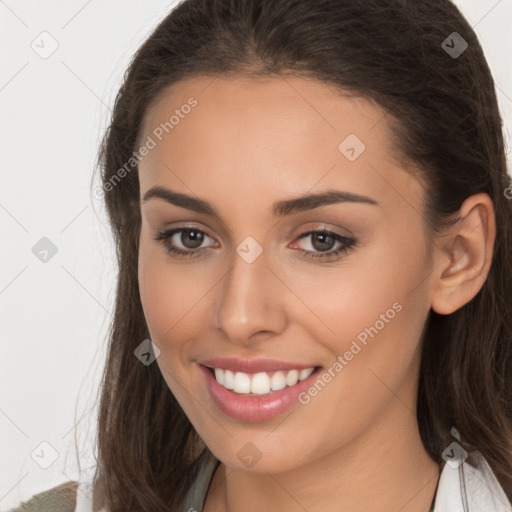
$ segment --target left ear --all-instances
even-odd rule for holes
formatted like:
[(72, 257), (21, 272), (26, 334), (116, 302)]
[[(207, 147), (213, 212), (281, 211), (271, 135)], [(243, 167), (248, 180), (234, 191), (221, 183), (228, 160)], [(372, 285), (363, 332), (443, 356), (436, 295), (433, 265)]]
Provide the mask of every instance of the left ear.
[(480, 193), (467, 198), (463, 203), (458, 213), (459, 219), (456, 223), (445, 230), (436, 243), (435, 269), (432, 298), (432, 309), (437, 313), (446, 315), (452, 313), (467, 303), (476, 296), (486, 279), (491, 266), (496, 230), (494, 209), (492, 201), (488, 194)]

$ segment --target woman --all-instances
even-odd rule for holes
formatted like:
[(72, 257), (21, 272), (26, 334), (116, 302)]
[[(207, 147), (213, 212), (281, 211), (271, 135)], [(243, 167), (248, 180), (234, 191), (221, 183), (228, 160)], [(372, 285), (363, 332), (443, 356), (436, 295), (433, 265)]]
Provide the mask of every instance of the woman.
[(112, 120), (101, 149), (102, 189), (117, 248), (119, 278), (99, 415), (98, 462), (95, 475), (66, 487), (70, 510), (218, 511), (367, 510), (415, 512), (511, 510), (512, 485), (511, 208), (503, 138), (493, 79), (474, 31), (449, 0), (184, 0), (160, 24), (135, 55), (116, 100)]

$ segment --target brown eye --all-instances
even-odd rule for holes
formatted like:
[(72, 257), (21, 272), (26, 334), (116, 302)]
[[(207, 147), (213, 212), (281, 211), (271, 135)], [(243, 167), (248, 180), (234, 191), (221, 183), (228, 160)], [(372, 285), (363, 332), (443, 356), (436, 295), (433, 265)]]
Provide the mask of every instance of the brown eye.
[(154, 239), (161, 242), (167, 252), (173, 256), (180, 257), (196, 257), (209, 250), (209, 247), (201, 247), (206, 238), (210, 238), (212, 240), (207, 234), (200, 230), (193, 228), (179, 228), (158, 232)]
[(316, 232), (312, 234), (311, 242), (312, 240), (312, 245), (315, 250), (322, 251), (327, 251), (333, 248), (336, 242), (336, 241), (333, 235), (326, 232)]
[(192, 229), (183, 229), (181, 231), (180, 242), (188, 249), (195, 249), (201, 246), (204, 239), (204, 234), (200, 231)]
[(357, 245), (356, 239), (349, 238), (327, 230), (323, 229), (321, 230), (314, 230), (303, 234), (299, 237), (299, 241), (305, 240), (309, 239), (309, 249), (297, 248), (299, 252), (312, 259), (322, 259), (325, 261), (339, 259)]

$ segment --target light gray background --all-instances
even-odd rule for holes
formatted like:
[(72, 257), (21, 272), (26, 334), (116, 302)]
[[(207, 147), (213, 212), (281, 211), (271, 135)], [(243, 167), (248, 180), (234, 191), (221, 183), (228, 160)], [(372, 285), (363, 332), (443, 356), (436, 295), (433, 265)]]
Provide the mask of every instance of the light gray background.
[[(0, 428), (1, 437), (0, 510), (6, 510), (34, 493), (78, 476), (73, 444), (76, 427), (83, 467), (91, 466), (90, 454), (95, 432), (95, 413), (93, 396), (98, 386), (105, 353), (104, 346), (114, 298), (116, 267), (103, 205), (89, 193), (99, 141), (108, 121), (113, 100), (132, 54), (175, 3), (167, 1), (118, 0), (28, 1), (0, 0), (0, 47), (1, 157), (0, 218), (1, 229), (0, 304), (2, 316)], [(512, 0), (457, 0), (457, 4), (477, 32), (496, 81), (507, 146), (509, 169), (512, 125)], [(49, 237), (59, 251), (44, 264), (31, 251), (40, 238)], [(30, 45), (39, 45), (41, 52), (52, 47), (49, 36), (39, 36), (46, 30), (58, 44), (57, 50), (44, 60)], [(40, 466), (52, 463), (53, 449), (57, 458), (46, 470)]]

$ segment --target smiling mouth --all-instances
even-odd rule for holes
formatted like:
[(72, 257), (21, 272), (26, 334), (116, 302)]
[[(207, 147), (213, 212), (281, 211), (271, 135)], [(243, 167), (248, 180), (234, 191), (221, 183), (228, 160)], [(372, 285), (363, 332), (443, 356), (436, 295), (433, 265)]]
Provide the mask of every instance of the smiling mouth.
[(279, 391), (288, 387), (292, 387), (304, 380), (320, 369), (319, 365), (303, 369), (295, 369), (253, 373), (237, 372), (226, 369), (206, 367), (214, 377), (217, 383), (226, 389), (238, 394), (248, 396), (258, 396), (271, 394), (274, 392)]

